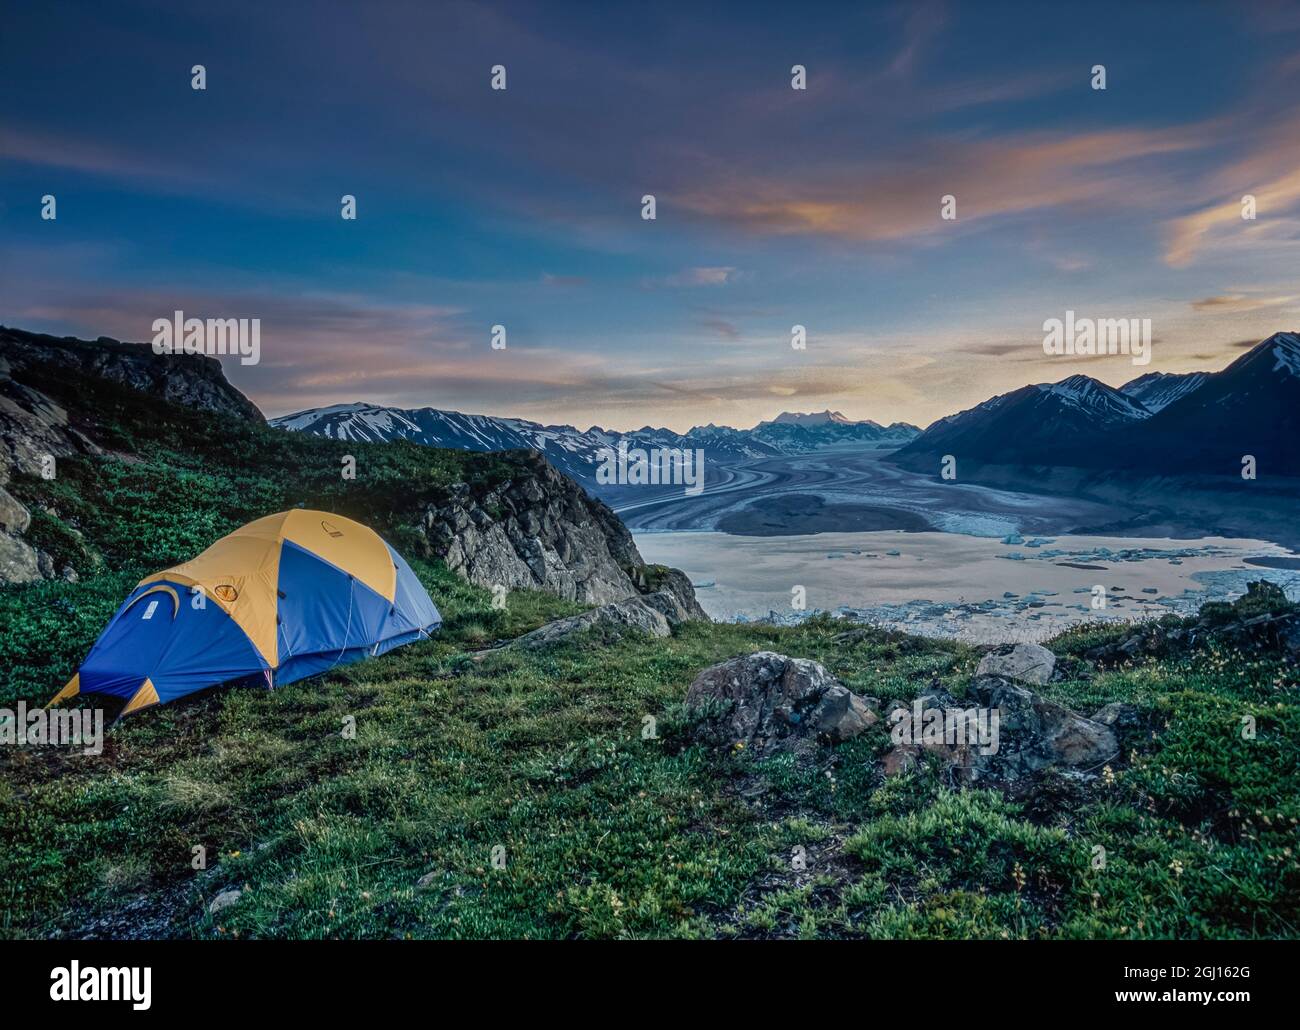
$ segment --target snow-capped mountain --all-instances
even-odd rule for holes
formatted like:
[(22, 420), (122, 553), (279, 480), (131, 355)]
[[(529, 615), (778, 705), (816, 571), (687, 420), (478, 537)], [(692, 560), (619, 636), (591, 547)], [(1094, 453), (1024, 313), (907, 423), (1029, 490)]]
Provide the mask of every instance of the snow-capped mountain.
[(1281, 332), (1255, 346), (1222, 371), (1181, 376), (1148, 374), (1117, 390), (1084, 375), (1075, 375), (1059, 382), (1023, 387), (936, 422), (889, 459), (912, 469), (934, 472), (945, 453), (973, 463), (1012, 466), (1071, 466), (1172, 474), (1236, 475), (1246, 455), (1254, 456), (1260, 475), (1300, 476), (1300, 335)]
[(1193, 471), (1239, 476), (1245, 456), (1252, 456), (1260, 481), (1277, 476), (1300, 476), (1300, 334), (1285, 331), (1269, 337), (1218, 373), (1207, 374), (1201, 385), (1172, 401), (1151, 417), (1140, 438), (1143, 453), (1137, 454), (1117, 453), (1115, 463), (1178, 471)]
[(1209, 373), (1197, 372), (1183, 374), (1152, 372), (1133, 380), (1119, 388), (1120, 392), (1139, 402), (1153, 414), (1201, 386), (1207, 380)]
[(1152, 412), (1144, 404), (1127, 396), (1122, 392), (1085, 375), (1076, 374), (1054, 384), (1040, 384), (1037, 389), (1068, 406), (1091, 415), (1103, 423), (1148, 418)]
[(832, 422), (846, 424), (853, 424), (854, 420), (850, 420), (840, 412), (826, 410), (821, 412), (809, 413), (801, 413), (783, 412), (770, 422), (760, 423), (760, 425), (775, 424), (797, 424), (807, 426), (820, 425)]
[(921, 431), (901, 422), (885, 427), (871, 421), (854, 422), (837, 413), (825, 413), (828, 417), (783, 414), (748, 431), (710, 424), (693, 428), (685, 434), (648, 426), (625, 433), (594, 427), (584, 431), (568, 425), (544, 425), (527, 420), (461, 413), (431, 408), (403, 409), (357, 402), (316, 408), (269, 420), (272, 426), (342, 440), (381, 442), (402, 439), (425, 445), (481, 451), (535, 449), (543, 452), (552, 464), (591, 488), (603, 452), (625, 441), (629, 448), (703, 448), (709, 461), (729, 463), (749, 459), (799, 453), (848, 444), (889, 446), (904, 443)]
[(1042, 465), (1061, 464), (1062, 454), (1072, 450), (1079, 442), (1095, 438), (1099, 430), (1136, 424), (1150, 417), (1150, 412), (1141, 404), (1109, 386), (1084, 375), (1074, 375), (1057, 383), (1031, 385), (993, 398), (965, 411), (936, 421), (917, 438), (897, 452), (894, 460), (913, 468), (935, 467), (936, 455), (950, 454), (980, 463)]
[(783, 413), (773, 420), (762, 422), (747, 433), (754, 439), (771, 446), (781, 453), (801, 453), (842, 444), (902, 445), (919, 435), (920, 430), (913, 425), (899, 422), (886, 426), (870, 420), (850, 420), (840, 412), (824, 411), (817, 413)]
[[(604, 432), (597, 426), (585, 432), (568, 425), (548, 426), (527, 420), (461, 413), (430, 408), (404, 409), (358, 402), (318, 408), (268, 420), (272, 426), (341, 440), (375, 442), (406, 440), (423, 445), (477, 451), (533, 449), (543, 452), (552, 465), (585, 483), (592, 482), (602, 448), (617, 448), (620, 434)], [(665, 439), (659, 446), (674, 446)]]

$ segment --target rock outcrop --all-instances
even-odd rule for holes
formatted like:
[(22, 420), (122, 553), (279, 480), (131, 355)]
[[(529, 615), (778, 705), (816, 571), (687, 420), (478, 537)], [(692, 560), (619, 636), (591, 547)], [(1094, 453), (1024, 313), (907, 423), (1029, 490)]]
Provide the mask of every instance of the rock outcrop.
[(1038, 644), (1018, 643), (1013, 646), (999, 648), (985, 655), (981, 660), (977, 669), (977, 676), (998, 676), (1012, 681), (1040, 685), (1050, 682), (1056, 666), (1056, 657), (1050, 650)]
[(23, 540), (21, 534), (25, 532), (30, 522), (30, 513), (0, 485), (0, 583), (27, 583), (43, 578), (38, 552)]
[(715, 665), (702, 671), (689, 688), (685, 706), (700, 717), (696, 727), (697, 737), (712, 745), (747, 749), (761, 756), (782, 751), (806, 752), (819, 742), (839, 743), (858, 735), (879, 720), (871, 701), (851, 692), (820, 664), (771, 652), (759, 652)]
[(556, 471), (539, 452), (522, 452), (519, 474), (500, 484), (484, 488), (458, 483), (443, 502), (429, 506), (421, 519), (431, 556), (442, 558), (450, 568), (472, 583), (486, 588), (539, 589), (579, 603), (608, 604), (643, 595), (671, 623), (706, 618), (686, 577), (681, 572), (645, 565), (628, 530), (608, 506), (587, 494), (572, 480)]
[(42, 335), (0, 327), (0, 583), (29, 582), (56, 575), (53, 561), (22, 538), (30, 523), (30, 512), (6, 489), (15, 474), (45, 475), (49, 461), (71, 456), (102, 453), (100, 448), (64, 405), (56, 402), (41, 387), (48, 383), (64, 384), (82, 375), (91, 375), (181, 404), (237, 418), (262, 420), (257, 408), (225, 380), (219, 361), (200, 355), (156, 356), (148, 345), (124, 343), (106, 338), (91, 342)]
[(660, 565), (644, 565), (631, 571), (632, 579), (638, 590), (642, 592), (644, 600), (661, 612), (673, 627), (688, 621), (712, 621), (698, 601), (689, 578), (680, 570)]
[(156, 355), (149, 344), (123, 342), (107, 337), (84, 341), (69, 337), (62, 338), (0, 327), (0, 354), (8, 363), (10, 376), (19, 383), (29, 381), (28, 377), (64, 378), (70, 375), (88, 375), (122, 385), (178, 405), (231, 417), (261, 422), (263, 418), (257, 407), (226, 380), (220, 360), (200, 354)]
[(592, 629), (603, 629), (619, 637), (630, 631), (638, 631), (660, 639), (671, 634), (670, 624), (663, 614), (650, 605), (644, 598), (632, 597), (621, 601), (601, 606), (573, 616), (553, 621), (510, 642), (509, 647), (536, 649), (566, 640), (578, 633)]
[(1232, 602), (1210, 602), (1202, 605), (1196, 618), (1171, 624), (1163, 620), (1138, 626), (1124, 639), (1097, 646), (1086, 652), (1085, 657), (1104, 667), (1154, 658), (1167, 658), (1187, 653), (1211, 637), (1221, 646), (1240, 651), (1248, 650), (1285, 655), (1300, 660), (1300, 604), (1291, 603), (1282, 587), (1262, 580), (1248, 583), (1247, 592)]

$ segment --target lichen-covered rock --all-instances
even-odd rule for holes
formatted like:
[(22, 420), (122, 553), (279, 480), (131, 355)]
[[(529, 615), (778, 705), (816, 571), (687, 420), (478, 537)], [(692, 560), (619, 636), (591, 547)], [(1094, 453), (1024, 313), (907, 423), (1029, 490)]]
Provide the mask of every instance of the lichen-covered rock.
[(885, 775), (896, 775), (914, 768), (926, 754), (934, 755), (955, 784), (1012, 787), (1049, 768), (1082, 776), (1095, 776), (1106, 763), (1117, 758), (1120, 750), (1114, 729), (1102, 722), (1084, 717), (1024, 686), (999, 677), (984, 676), (973, 681), (966, 699), (959, 701), (943, 691), (933, 691), (908, 704), (897, 700), (886, 706), (886, 718), (895, 746), (884, 758)]
[(970, 690), (974, 698), (998, 711), (1002, 741), (998, 760), (1020, 772), (1031, 772), (1052, 764), (1078, 770), (1094, 771), (1118, 754), (1118, 743), (1111, 729), (1044, 698), (1025, 687), (995, 678), (986, 678), (975, 683)]
[(512, 641), (508, 646), (529, 649), (538, 648), (559, 642), (585, 630), (603, 627), (612, 629), (619, 634), (629, 630), (639, 631), (658, 638), (670, 636), (670, 627), (666, 618), (641, 598), (629, 598), (622, 601), (608, 604), (577, 615), (553, 621)]
[(866, 700), (838, 683), (826, 689), (812, 713), (811, 724), (832, 743), (839, 743), (855, 737), (879, 721), (879, 717)]
[(457, 483), (444, 500), (425, 509), (422, 522), (430, 553), (470, 582), (486, 588), (538, 589), (578, 603), (607, 604), (641, 596), (672, 625), (692, 619), (707, 619), (686, 576), (677, 570), (645, 565), (628, 530), (608, 506), (587, 494), (576, 482), (555, 470), (539, 451), (521, 452), (520, 472), (504, 483), (489, 488)]
[(1038, 644), (1020, 643), (1010, 648), (1001, 648), (985, 655), (981, 660), (977, 669), (977, 676), (997, 676), (1017, 682), (1041, 685), (1050, 681), (1056, 666), (1056, 656), (1048, 649)]
[(425, 509), (423, 524), (431, 554), (444, 559), (449, 567), (471, 582), (486, 588), (539, 589), (576, 602), (601, 604), (617, 601), (639, 593), (626, 570), (643, 564), (630, 534), (610, 509), (550, 466), (539, 452), (529, 452), (521, 473), (503, 484), (485, 489), (458, 483), (444, 502)]
[(703, 669), (689, 688), (685, 706), (700, 716), (696, 734), (707, 743), (733, 748), (742, 747), (762, 755), (781, 750), (807, 751), (820, 740), (836, 743), (852, 738), (879, 720), (865, 700), (852, 693), (817, 662), (762, 651)]

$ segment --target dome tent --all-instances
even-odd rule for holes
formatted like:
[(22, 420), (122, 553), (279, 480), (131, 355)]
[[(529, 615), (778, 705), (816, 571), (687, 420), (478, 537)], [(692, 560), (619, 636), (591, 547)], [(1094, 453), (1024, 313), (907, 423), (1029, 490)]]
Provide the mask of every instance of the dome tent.
[(192, 560), (142, 580), (124, 602), (91, 649), (80, 669), (49, 705), (82, 693), (123, 697), (122, 716), (217, 685), (256, 681), (269, 689), (427, 637), (442, 621), (429, 595), (400, 555), (371, 529), (349, 519), (324, 512), (296, 509), (255, 520), (216, 542)]

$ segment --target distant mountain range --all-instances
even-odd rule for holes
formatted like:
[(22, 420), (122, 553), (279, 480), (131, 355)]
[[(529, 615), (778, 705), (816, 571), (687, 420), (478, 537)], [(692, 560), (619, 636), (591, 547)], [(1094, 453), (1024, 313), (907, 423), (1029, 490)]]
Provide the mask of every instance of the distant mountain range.
[(468, 414), (431, 408), (405, 409), (358, 402), (311, 409), (269, 420), (271, 426), (343, 440), (381, 442), (402, 439), (430, 446), (486, 451), (533, 449), (543, 452), (552, 464), (590, 488), (602, 452), (625, 441), (629, 448), (703, 448), (707, 460), (726, 463), (758, 458), (810, 452), (834, 446), (853, 445), (896, 447), (920, 435), (920, 428), (902, 422), (884, 426), (870, 420), (852, 421), (838, 412), (786, 413), (746, 431), (712, 424), (693, 428), (684, 434), (648, 426), (624, 433), (595, 427), (584, 431), (568, 425), (545, 425), (521, 419)]
[(339, 439), (375, 442), (402, 439), (431, 446), (490, 451), (524, 448), (542, 451), (550, 462), (591, 489), (602, 450), (626, 442), (628, 447), (703, 448), (708, 461), (726, 463), (854, 445), (896, 449), (889, 460), (916, 471), (935, 472), (943, 456), (951, 454), (961, 463), (1015, 467), (1073, 467), (1158, 474), (1238, 475), (1244, 454), (1255, 455), (1260, 475), (1300, 477), (1300, 335), (1284, 332), (1264, 340), (1219, 373), (1148, 373), (1116, 389), (1081, 373), (1054, 383), (1025, 386), (933, 423), (923, 432), (910, 424), (849, 420), (841, 412), (784, 413), (749, 430), (709, 424), (681, 433), (649, 426), (626, 432), (540, 424), (520, 419), (458, 413), (431, 408), (407, 409), (356, 403), (317, 408), (269, 420), (276, 427)]
[(1150, 373), (1116, 390), (1087, 376), (1074, 375), (1057, 383), (1027, 386), (938, 421), (891, 456), (893, 462), (918, 471), (937, 470), (944, 454), (975, 465), (1078, 467), (1172, 475), (1194, 474), (1237, 475), (1245, 455), (1254, 455), (1260, 475), (1300, 477), (1300, 338), (1296, 333), (1278, 333), (1260, 343), (1220, 372), (1179, 375)]

